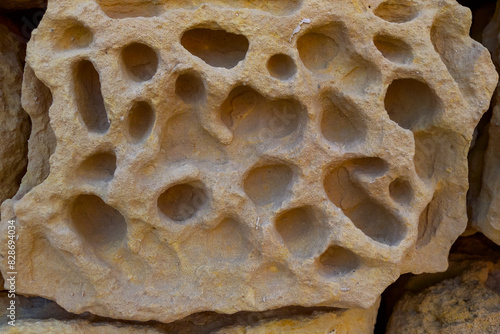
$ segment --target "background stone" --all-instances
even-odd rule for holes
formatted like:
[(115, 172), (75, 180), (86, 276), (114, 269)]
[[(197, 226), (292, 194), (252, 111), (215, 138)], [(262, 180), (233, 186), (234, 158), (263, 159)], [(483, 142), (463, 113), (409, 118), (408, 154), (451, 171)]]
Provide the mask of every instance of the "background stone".
[(396, 305), (389, 322), (387, 333), (462, 333), (467, 334), (478, 333), (498, 333), (500, 329), (500, 261), (500, 248), (490, 247), (483, 243), (480, 238), (475, 236), (461, 239), (454, 247), (454, 253), (450, 258), (450, 266), (446, 273), (421, 275), (409, 278), (398, 289), (393, 287), (394, 291), (403, 289), (407, 291)]
[(41, 8), (46, 7), (47, 3), (47, 0), (3, 0), (0, 4), (0, 9), (15, 10), (19, 10), (35, 8)]

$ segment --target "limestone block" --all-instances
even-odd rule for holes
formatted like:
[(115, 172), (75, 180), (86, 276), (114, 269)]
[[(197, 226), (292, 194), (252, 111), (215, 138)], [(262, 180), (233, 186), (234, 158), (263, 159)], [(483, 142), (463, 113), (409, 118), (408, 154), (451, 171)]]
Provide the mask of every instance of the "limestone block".
[(417, 294), (407, 294), (397, 303), (388, 325), (387, 333), (430, 334), (453, 334), (457, 333), (466, 334), (495, 334), (500, 332), (500, 262), (495, 262), (484, 260), (477, 260), (473, 261), (459, 262), (451, 264), (451, 272), (455, 271), (460, 273), (459, 275), (432, 286)]
[(0, 24), (0, 143), (0, 203), (16, 194), (26, 169), (28, 148), (27, 141), (29, 134), (29, 123), (28, 116), (21, 106), (21, 89), (23, 73), (20, 56), (20, 44), (6, 26)]
[(21, 236), (18, 241), (18, 291), (51, 299), (73, 313), (85, 312), (119, 319), (172, 321), (203, 310), (224, 313), (267, 310), (293, 305), (368, 309), (401, 273), (445, 270), (450, 246), (466, 227), (467, 153), (474, 128), (489, 102), (497, 77), (487, 51), (469, 37), (470, 12), (453, 1), (376, 0), (366, 1), (289, 0), (276, 2), (236, 0), (186, 1), (110, 1), (69, 0), (49, 2), (47, 12), (28, 46), (29, 83), (24, 86), (25, 104), (38, 94), (31, 87), (45, 87), (46, 102), (25, 107), (30, 114), (41, 113), (39, 124), (49, 124), (54, 132), (53, 137), (38, 126), (41, 149), (34, 143), (30, 150), (42, 152), (38, 162), (44, 173), (29, 165), (26, 188), (2, 206), (2, 229), (13, 219)]

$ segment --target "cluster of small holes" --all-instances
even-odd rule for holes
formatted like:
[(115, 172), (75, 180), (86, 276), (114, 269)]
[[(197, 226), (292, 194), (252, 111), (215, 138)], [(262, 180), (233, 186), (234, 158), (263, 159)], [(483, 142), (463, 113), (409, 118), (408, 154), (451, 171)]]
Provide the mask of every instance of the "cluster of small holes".
[[(280, 138), (294, 134), (304, 119), (302, 106), (294, 100), (270, 100), (251, 88), (242, 86), (233, 89), (221, 107), (221, 118), (229, 130), (236, 136), (235, 142), (237, 146), (239, 138)], [(283, 211), (275, 217), (274, 224), (286, 247), (294, 256), (306, 258), (316, 256), (324, 249), (328, 234), (328, 228), (321, 213), (312, 207), (304, 206)], [(239, 65), (246, 57), (250, 44), (245, 36), (220, 29), (193, 28), (183, 33), (180, 44), (194, 56), (212, 67), (231, 69)], [(288, 164), (270, 164), (252, 167), (244, 178), (244, 191), (255, 205), (264, 208), (279, 208), (287, 198), (295, 176), (294, 167)], [(343, 146), (362, 141), (367, 130), (361, 111), (345, 101), (337, 101), (335, 95), (327, 94), (324, 99), (325, 107), (321, 123), (321, 131), (326, 139)], [(201, 181), (173, 185), (164, 190), (157, 199), (157, 206), (161, 217), (175, 223), (186, 223), (192, 221), (209, 203), (208, 191)], [(296, 47), (300, 58), (307, 69), (313, 72), (328, 71), (341, 50), (338, 41), (340, 28), (334, 25), (303, 34), (298, 38)], [(398, 225), (383, 208), (378, 207), (372, 202), (362, 205), (363, 209), (351, 213), (330, 193), (334, 187), (329, 184), (333, 182), (327, 175), (325, 186), (331, 201), (343, 210), (356, 226), (373, 239), (382, 243), (395, 244), (404, 236), (404, 231), (394, 227)], [(82, 94), (91, 91), (86, 100), (93, 98), (92, 104), (80, 107), (84, 122), (90, 131), (106, 133), (110, 126), (104, 101), (100, 93), (100, 82), (98, 73), (89, 61), (83, 61), (77, 72), (76, 82), (81, 85)], [(124, 73), (131, 82), (143, 83), (152, 80), (158, 70), (160, 60), (156, 51), (143, 42), (133, 42), (121, 49), (121, 61)], [(154, 107), (147, 101), (138, 100), (131, 104), (126, 121), (128, 139), (135, 144), (143, 143), (150, 136), (156, 117)], [(187, 105), (197, 105), (206, 100), (206, 86), (203, 77), (193, 70), (177, 74), (174, 93)], [(81, 164), (82, 176), (89, 180), (112, 181), (116, 167), (116, 156), (111, 151), (93, 155)], [(412, 61), (413, 57), (410, 47), (398, 39), (380, 35), (374, 38), (374, 44), (386, 58), (394, 62), (406, 64)], [(266, 66), (270, 77), (284, 81), (293, 79), (297, 72), (297, 67), (292, 57), (284, 53), (276, 53), (269, 57)], [(349, 269), (338, 257), (358, 258), (350, 251), (338, 246), (332, 246), (318, 258), (320, 267), (331, 274)], [(390, 186), (390, 195), (395, 201), (405, 204), (411, 200), (411, 187), (403, 180), (395, 180)], [(388, 111), (392, 119), (405, 124), (410, 121), (398, 119), (398, 92), (390, 87), (386, 99), (386, 106), (390, 111), (392, 105), (396, 105), (395, 112)], [(365, 215), (372, 209), (381, 217), (382, 228), (375, 232), (366, 222)], [(77, 26), (83, 37), (76, 41), (76, 46), (86, 46), (91, 42), (84, 27)], [(362, 163), (357, 169), (372, 168)], [(340, 178), (337, 170), (328, 174)], [(175, 145), (166, 144), (170, 152)], [(360, 195), (360, 201), (366, 200), (366, 195)], [(192, 156), (181, 149), (187, 158)], [(192, 133), (192, 129), (185, 129), (187, 134)], [(393, 86), (399, 87), (397, 80)], [(266, 123), (270, 128), (262, 127)]]
[[(219, 73), (243, 70), (252, 42), (240, 32), (204, 27), (189, 27), (178, 40), (185, 54), (193, 64), (189, 69), (180, 65), (177, 73), (174, 69), (176, 105), (190, 112), (177, 114), (169, 120), (165, 130), (174, 129), (171, 133), (161, 131), (160, 150), (167, 163), (182, 164), (190, 160), (224, 166), (236, 151), (243, 156), (264, 155), (269, 161), (254, 164), (240, 175), (242, 190), (258, 211), (272, 212), (271, 224), (294, 259), (314, 258), (321, 274), (328, 278), (348, 275), (361, 266), (363, 259), (347, 247), (327, 243), (331, 232), (323, 211), (312, 204), (290, 205), (292, 189), (300, 177), (300, 163), (275, 158), (268, 148), (290, 148), (296, 146), (309, 120), (309, 109), (293, 98), (273, 98), (256, 87), (239, 82), (230, 91), (220, 106), (218, 118), (232, 136), (227, 150), (215, 139), (216, 135), (202, 124), (200, 109), (209, 98), (207, 91), (212, 83), (200, 69), (211, 67)], [(410, 206), (415, 197), (412, 180), (402, 177), (388, 178), (389, 164), (380, 158), (366, 158), (346, 160), (328, 168), (321, 179), (328, 199), (360, 230), (373, 241), (395, 247), (406, 235), (406, 226), (392, 211), (368, 195), (369, 183), (385, 178), (388, 199), (393, 201), (396, 207)], [(294, 49), (274, 50), (264, 57), (263, 74), (267, 70), (271, 82), (283, 85), (296, 79), (301, 70), (319, 77), (340, 71), (341, 59), (352, 58), (352, 67), (341, 75), (348, 96), (350, 86), (366, 88), (365, 82), (376, 81), (377, 71), (370, 72), (370, 63), (342, 48), (345, 42), (341, 26), (334, 24), (303, 30), (297, 37)], [(440, 103), (433, 89), (423, 79), (395, 78), (388, 86), (383, 101), (389, 119), (402, 128), (417, 133), (428, 126), (439, 115)], [(320, 89), (320, 130), (325, 142), (336, 150), (354, 150), (364, 145), (370, 126), (366, 112), (340, 94)], [(98, 250), (116, 247), (124, 241), (127, 230), (125, 219), (101, 193), (81, 195), (73, 200), (71, 216), (76, 230)], [(200, 176), (196, 180), (168, 183), (157, 196), (156, 205), (161, 224), (183, 226), (200, 222), (211, 209), (213, 191)], [(80, 121), (92, 135), (106, 135), (115, 124), (101, 91), (99, 69), (90, 59), (82, 59), (75, 67), (75, 85)], [(244, 219), (222, 217), (208, 232), (190, 238), (194, 249), (200, 249), (200, 264), (213, 258), (222, 263), (244, 261), (251, 249), (242, 229)], [(161, 63), (159, 53), (142, 40), (124, 46), (120, 50), (121, 79), (129, 80), (132, 89), (141, 89), (156, 81)], [(125, 137), (138, 152), (150, 137), (158, 117), (155, 104), (146, 98), (139, 97), (127, 104), (127, 111), (122, 121)], [(112, 181), (117, 169), (117, 151), (104, 149), (82, 158), (77, 175), (99, 188)], [(371, 47), (392, 66), (404, 67), (414, 62), (414, 50), (401, 38), (384, 32), (375, 34)], [(394, 24), (403, 24), (418, 18), (419, 12), (410, 0), (386, 0), (372, 12), (379, 18)], [(54, 43), (60, 50), (83, 49), (93, 45), (92, 30), (81, 23), (66, 29)], [(107, 218), (109, 230), (99, 235), (98, 228)], [(135, 16), (156, 16), (161, 12), (153, 10)], [(209, 246), (214, 243), (221, 243), (221, 249), (214, 250)], [(112, 12), (118, 18), (127, 17), (125, 12)], [(198, 240), (207, 237), (205, 244)]]
[[(402, 128), (412, 132), (415, 144), (415, 153), (413, 160), (417, 175), (424, 181), (432, 180), (435, 173), (435, 166), (441, 165), (440, 160), (446, 159), (446, 155), (454, 154), (440, 149), (434, 137), (430, 132), (436, 120), (442, 115), (442, 104), (435, 92), (424, 80), (406, 77), (393, 80), (387, 88), (384, 100), (384, 105), (390, 119), (396, 123)], [(393, 24), (402, 25), (418, 18), (421, 5), (410, 0), (385, 0), (374, 10), (374, 14), (380, 18)], [(374, 37), (373, 43), (378, 50), (386, 59), (395, 64), (406, 65), (412, 64), (414, 57), (412, 47), (401, 39), (390, 35), (381, 34)], [(443, 37), (447, 36), (448, 32), (442, 31), (437, 32), (443, 22), (448, 24), (449, 20), (443, 17), (434, 22), (429, 36), (436, 51), (458, 84), (462, 82), (462, 74), (457, 75), (454, 65), (449, 64), (447, 53), (457, 53), (456, 49), (449, 50), (449, 46), (455, 44)], [(431, 201), (421, 213), (418, 225), (419, 232), (417, 242), (417, 247), (428, 244), (431, 239), (431, 234), (437, 230), (440, 218), (436, 218), (436, 212), (430, 212), (430, 208), (434, 208), (441, 201), (438, 190)], [(400, 205), (409, 205), (414, 197), (414, 190), (409, 180), (399, 178), (390, 183), (389, 191), (391, 198)], [(444, 48), (443, 44), (449, 45)]]

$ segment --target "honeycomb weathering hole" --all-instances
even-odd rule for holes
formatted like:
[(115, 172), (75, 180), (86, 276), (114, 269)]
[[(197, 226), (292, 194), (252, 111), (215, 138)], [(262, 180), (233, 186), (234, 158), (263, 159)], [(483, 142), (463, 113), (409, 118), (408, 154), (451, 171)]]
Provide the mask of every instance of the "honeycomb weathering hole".
[(65, 50), (83, 48), (89, 46), (93, 39), (93, 35), (91, 31), (86, 27), (82, 24), (77, 22), (77, 23), (65, 29), (63, 33), (56, 41), (56, 47), (60, 49)]
[(175, 162), (193, 160), (200, 162), (210, 162), (220, 164), (227, 162), (228, 158), (226, 153), (223, 148), (222, 144), (209, 134), (200, 124), (196, 116), (191, 113), (184, 113), (173, 117), (168, 122), (163, 135), (161, 146), (162, 154), (166, 161), (171, 162)]
[(419, 9), (415, 5), (412, 0), (389, 0), (382, 3), (375, 9), (374, 14), (384, 20), (395, 23), (402, 23), (410, 21), (417, 17), (419, 13)]
[(355, 107), (346, 102), (340, 103), (335, 103), (329, 98), (325, 98), (323, 113), (321, 124), (321, 131), (323, 135), (327, 140), (344, 145), (353, 143), (364, 139), (367, 133), (366, 123), (363, 120), (363, 113)]
[(397, 245), (404, 237), (406, 233), (406, 227), (386, 208), (380, 204), (373, 198), (368, 195), (360, 179), (367, 178), (373, 182), (377, 178), (383, 176), (387, 169), (387, 165), (382, 159), (376, 158), (360, 158), (345, 163), (329, 171), (326, 175), (324, 182), (325, 190), (331, 202), (343, 211), (343, 212), (359, 230), (375, 241), (392, 246)]
[(302, 258), (307, 258), (316, 255), (324, 245), (328, 236), (328, 228), (316, 212), (310, 207), (301, 207), (292, 209), (280, 214), (276, 219), (275, 226), (283, 241), (288, 250), (295, 256)]
[(114, 153), (110, 152), (102, 152), (92, 155), (82, 162), (79, 168), (79, 172), (81, 176), (89, 180), (102, 181), (107, 181), (112, 180), (116, 169), (116, 157)]
[(271, 138), (281, 138), (291, 134), (297, 130), (299, 126), (299, 122), (305, 118), (305, 111), (298, 101), (292, 100), (269, 100), (251, 88), (245, 86), (241, 86), (234, 89), (223, 104), (221, 108), (221, 117), (226, 126), (238, 136), (247, 137), (261, 137), (263, 140)]
[(296, 66), (293, 60), (290, 56), (283, 54), (275, 54), (268, 60), (267, 67), (268, 70), (271, 75), (272, 76), (278, 79), (285, 80), (289, 79), (294, 76), (297, 70)]
[(400, 178), (398, 178), (391, 183), (389, 187), (389, 192), (391, 197), (397, 202), (402, 204), (406, 204), (410, 203), (413, 197), (413, 189), (408, 181)]
[(433, 90), (426, 84), (420, 81), (413, 79), (397, 79), (390, 84), (385, 95), (385, 108), (390, 118), (402, 127), (406, 129), (413, 130), (419, 125), (423, 126), (435, 116), (439, 113), (439, 101)]
[(300, 37), (297, 42), (297, 46), (300, 58), (308, 70), (315, 72), (325, 70), (330, 66), (330, 64), (339, 52), (339, 46), (335, 40), (323, 34), (311, 32)]
[(158, 201), (158, 208), (163, 214), (172, 220), (178, 222), (182, 222), (191, 218), (208, 203), (207, 195), (203, 185), (199, 182), (189, 183), (176, 185), (170, 188), (159, 196)]
[(405, 42), (397, 38), (389, 36), (379, 35), (374, 38), (374, 44), (384, 57), (393, 62), (403, 64), (411, 64), (413, 60), (413, 53), (411, 47)]
[(85, 124), (90, 131), (100, 133), (105, 133), (109, 129), (110, 125), (103, 97), (101, 91), (101, 86), (99, 74), (92, 63), (87, 60), (82, 60), (77, 65), (74, 75), (76, 100), (79, 111)]
[(181, 38), (181, 43), (185, 49), (211, 66), (216, 67), (221, 67), (229, 69), (234, 67), (245, 58), (250, 45), (246, 36), (230, 33), (224, 30), (215, 30), (209, 29), (197, 28), (186, 31)]
[(107, 204), (99, 197), (93, 195), (80, 195), (73, 202), (71, 213), (72, 222), (77, 232), (90, 244), (99, 249), (107, 248), (111, 246), (115, 246), (120, 243), (125, 239), (127, 231), (127, 225), (124, 218), (120, 212)]
[(230, 218), (226, 218), (214, 228), (209, 230), (199, 230), (187, 240), (183, 248), (190, 260), (201, 265), (206, 265), (215, 261), (217, 263), (232, 263), (239, 264), (247, 258), (251, 248), (250, 244), (245, 235), (239, 222)]
[(351, 251), (347, 249), (337, 246), (330, 246), (319, 258), (319, 263), (322, 274), (323, 273), (327, 276), (342, 276), (346, 275), (355, 270), (360, 266), (361, 262), (358, 256)]
[(132, 79), (139, 82), (150, 80), (155, 74), (158, 68), (159, 60), (156, 51), (147, 45), (142, 43), (132, 43), (124, 48), (122, 51), (122, 60), (127, 72)]
[(244, 187), (245, 191), (250, 198), (256, 205), (263, 206), (270, 204), (280, 205), (287, 195), (288, 189), (291, 183), (293, 175), (293, 171), (289, 166), (281, 164), (276, 165), (271, 165), (254, 168), (249, 172), (244, 181)]
[(186, 73), (179, 76), (176, 81), (175, 93), (186, 103), (191, 104), (203, 101), (206, 97), (206, 93), (205, 86), (200, 76), (196, 74), (192, 73)]
[(133, 142), (139, 142), (146, 138), (150, 133), (155, 121), (155, 113), (153, 109), (148, 102), (141, 101), (134, 104), (129, 112), (128, 119), (128, 130), (130, 137)]

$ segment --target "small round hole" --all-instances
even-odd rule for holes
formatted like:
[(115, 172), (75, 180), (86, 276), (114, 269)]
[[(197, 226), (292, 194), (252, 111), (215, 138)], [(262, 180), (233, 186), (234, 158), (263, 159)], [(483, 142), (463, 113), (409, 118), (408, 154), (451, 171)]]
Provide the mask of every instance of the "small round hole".
[(186, 73), (181, 75), (177, 78), (175, 90), (176, 93), (185, 103), (192, 104), (199, 102), (205, 99), (205, 87), (203, 82), (201, 78), (194, 74), (190, 73)]
[(122, 58), (128, 73), (134, 81), (148, 81), (153, 77), (157, 70), (159, 61), (156, 52), (150, 47), (141, 43), (134, 43), (125, 47), (122, 52)]
[(91, 31), (86, 27), (82, 24), (77, 22), (76, 24), (72, 25), (65, 30), (60, 37), (55, 39), (55, 46), (60, 49), (65, 50), (84, 48), (89, 46), (93, 40), (93, 35)]
[(101, 152), (92, 155), (82, 162), (82, 163), (76, 172), (83, 177), (88, 180), (97, 181), (109, 181), (113, 179), (116, 168), (116, 155), (112, 152)]
[(347, 249), (337, 246), (330, 246), (319, 258), (319, 262), (321, 270), (324, 275), (332, 277), (337, 276), (343, 276), (348, 274), (352, 272), (357, 269), (360, 265), (360, 260), (358, 256), (351, 251)]
[(296, 66), (293, 60), (290, 56), (283, 54), (272, 55), (267, 64), (267, 68), (270, 74), (274, 77), (278, 79), (285, 80), (289, 79), (295, 75), (296, 71)]
[(197, 183), (175, 185), (160, 195), (158, 199), (158, 208), (163, 214), (174, 221), (179, 222), (185, 221), (191, 218), (201, 209), (205, 206), (208, 200), (206, 193), (203, 186), (200, 182), (195, 182)]
[(87, 242), (99, 250), (107, 249), (110, 247), (115, 247), (120, 245), (126, 237), (127, 231), (127, 224), (124, 217), (119, 211), (105, 203), (100, 197), (90, 194), (85, 194), (77, 197), (73, 203), (71, 211), (71, 216), (74, 228)]
[(389, 187), (389, 191), (391, 196), (395, 201), (403, 204), (407, 204), (408, 203), (412, 200), (413, 196), (413, 190), (410, 184), (407, 180), (405, 180), (398, 178), (391, 183)]
[(128, 118), (129, 122), (128, 127), (131, 140), (136, 143), (140, 142), (147, 137), (150, 133), (154, 123), (155, 119), (155, 113), (151, 106), (147, 102), (141, 101), (135, 103), (131, 109)]
[(413, 53), (411, 47), (405, 42), (395, 37), (379, 35), (374, 38), (374, 44), (379, 51), (380, 51), (385, 58), (393, 62), (403, 64), (411, 64), (413, 60)]

